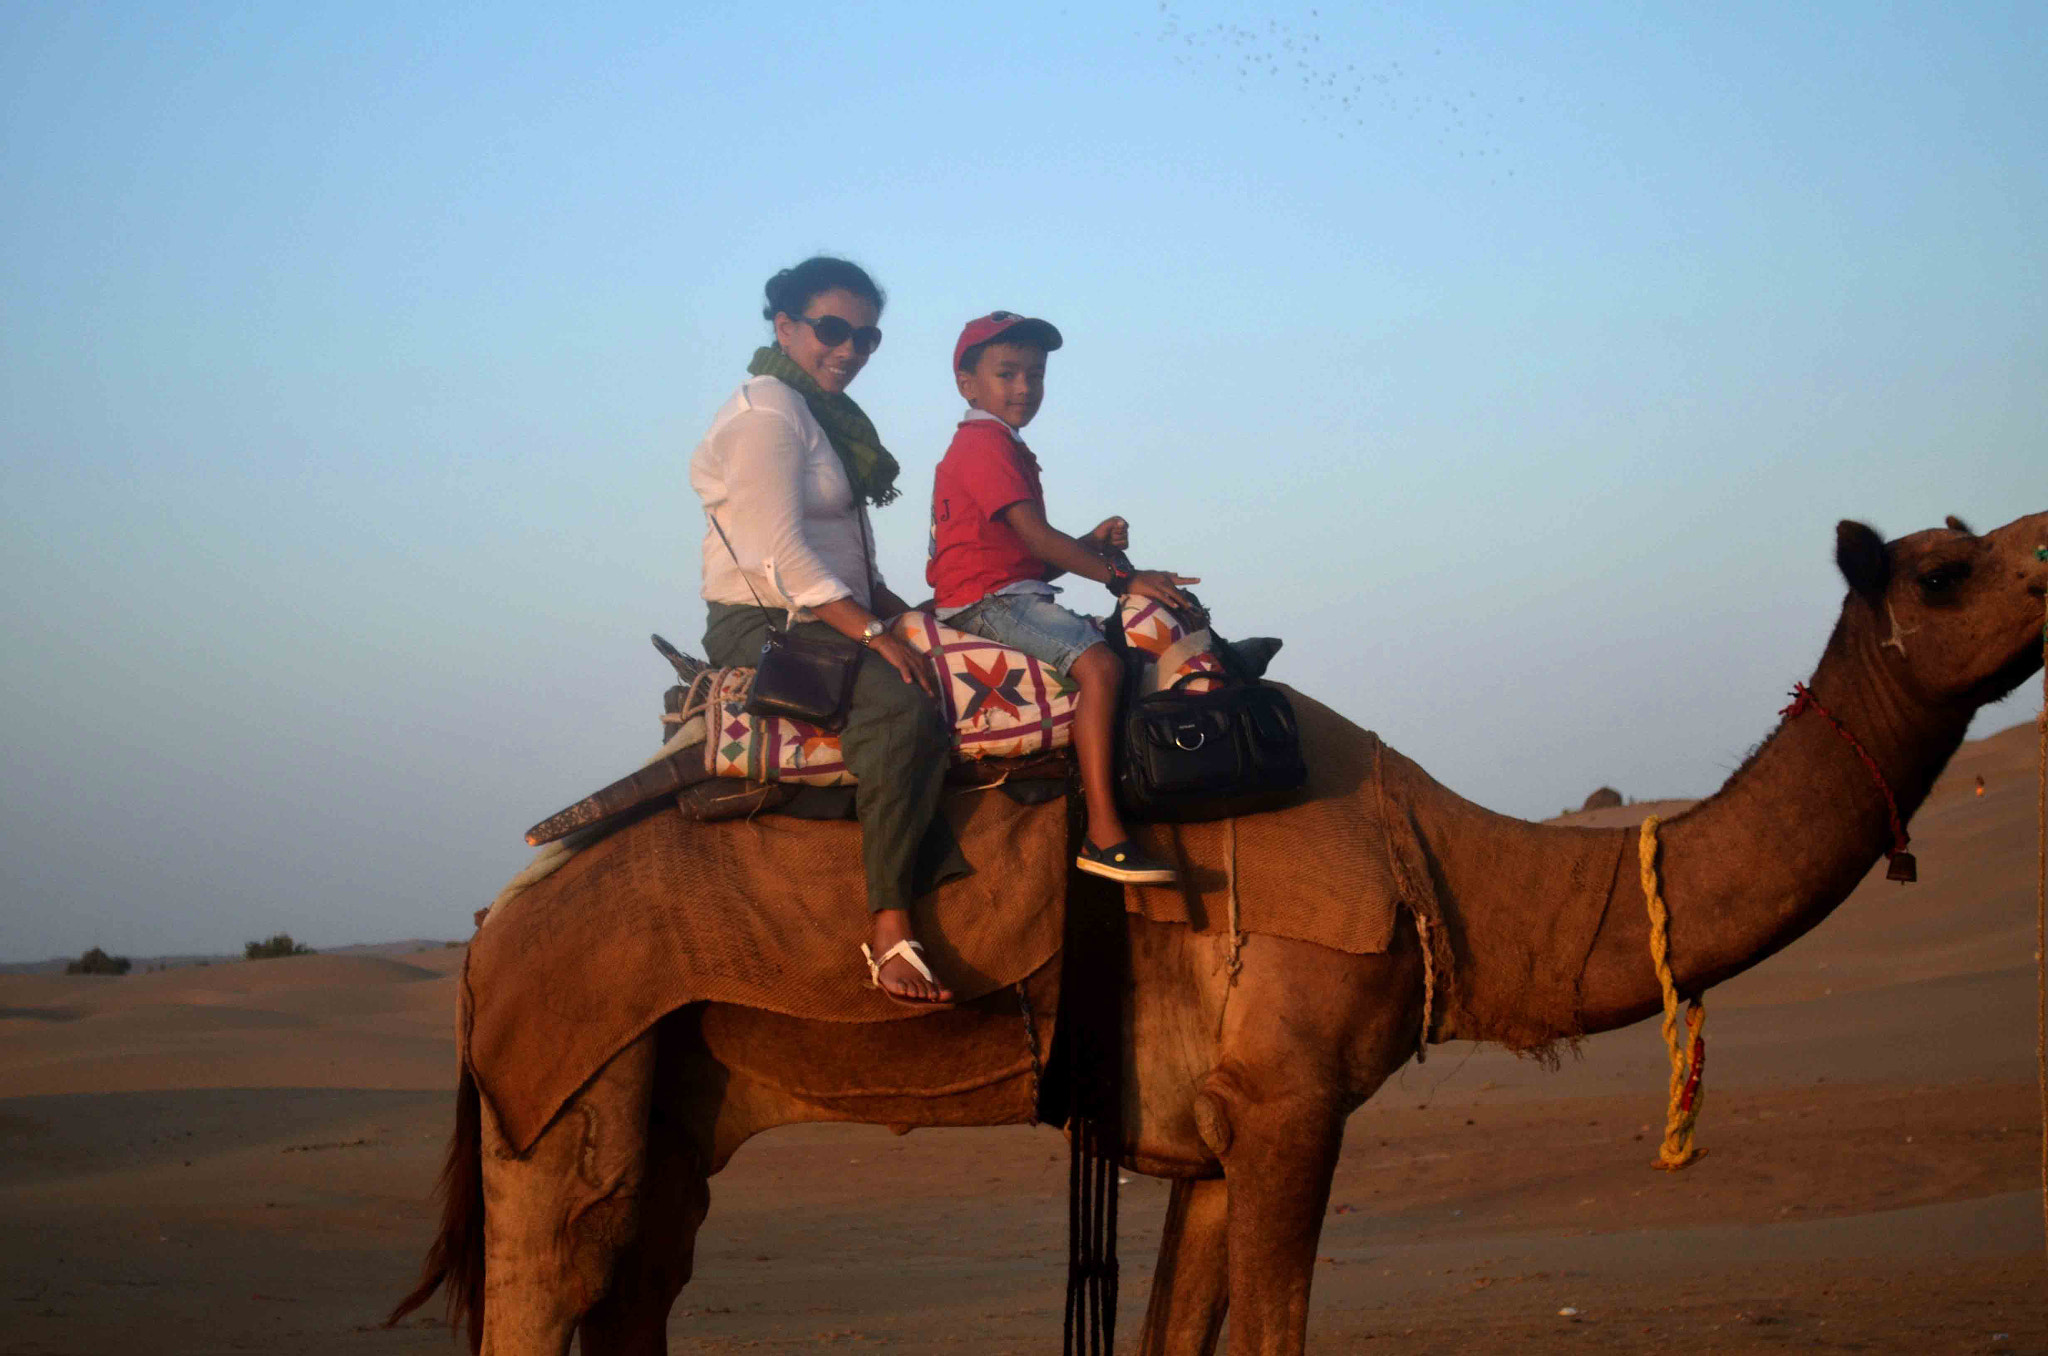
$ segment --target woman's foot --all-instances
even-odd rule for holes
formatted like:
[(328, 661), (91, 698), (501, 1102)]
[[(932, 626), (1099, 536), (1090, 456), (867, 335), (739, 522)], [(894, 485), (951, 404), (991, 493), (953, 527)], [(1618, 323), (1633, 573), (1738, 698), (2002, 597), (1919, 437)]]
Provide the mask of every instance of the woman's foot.
[[(952, 991), (919, 968), (923, 948), (916, 945), (906, 909), (877, 911), (872, 917), (871, 934), (866, 950), (874, 983), (891, 997), (909, 1003), (945, 1004), (953, 1001)], [(897, 950), (900, 943), (910, 942), (916, 949)]]

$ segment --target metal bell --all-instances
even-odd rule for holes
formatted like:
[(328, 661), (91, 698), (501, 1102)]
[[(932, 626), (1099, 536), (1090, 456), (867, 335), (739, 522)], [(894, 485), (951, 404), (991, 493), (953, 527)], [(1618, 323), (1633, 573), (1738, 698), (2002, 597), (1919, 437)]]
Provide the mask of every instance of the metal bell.
[(1891, 854), (1886, 876), (1887, 880), (1903, 883), (1914, 883), (1917, 879), (1917, 867), (1915, 858), (1910, 852), (1900, 851)]

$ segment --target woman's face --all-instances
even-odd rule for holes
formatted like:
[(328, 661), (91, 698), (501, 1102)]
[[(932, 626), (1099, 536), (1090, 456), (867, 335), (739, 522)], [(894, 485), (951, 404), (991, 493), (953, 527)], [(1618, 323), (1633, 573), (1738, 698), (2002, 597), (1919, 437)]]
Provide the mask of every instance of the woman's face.
[(779, 346), (828, 394), (841, 394), (866, 364), (873, 347), (859, 335), (850, 335), (834, 347), (821, 343), (811, 322), (827, 316), (837, 317), (856, 331), (873, 331), (879, 318), (879, 309), (871, 302), (845, 289), (835, 288), (812, 296), (800, 318), (778, 313), (773, 324)]

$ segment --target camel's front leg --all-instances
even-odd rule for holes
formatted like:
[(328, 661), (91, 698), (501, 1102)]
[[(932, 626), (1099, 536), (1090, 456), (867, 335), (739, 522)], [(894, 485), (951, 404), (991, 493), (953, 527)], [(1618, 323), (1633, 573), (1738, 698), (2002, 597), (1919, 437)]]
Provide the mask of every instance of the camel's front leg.
[(1159, 1257), (1139, 1349), (1140, 1356), (1211, 1356), (1221, 1330), (1229, 1300), (1227, 1230), (1229, 1193), (1225, 1180), (1174, 1180), (1162, 1235)]
[(1284, 1094), (1276, 1096), (1249, 1089), (1225, 1067), (1202, 1094), (1224, 1109), (1204, 1115), (1227, 1145), (1221, 1153), (1227, 1187), (1226, 1243), (1231, 1356), (1298, 1356), (1304, 1348), (1315, 1257), (1341, 1141), (1345, 1107), (1333, 1099)]
[(1245, 945), (1243, 972), (1225, 1002), (1221, 1058), (1196, 1095), (1193, 1111), (1200, 1137), (1223, 1168), (1228, 1189), (1227, 1228), (1231, 1356), (1299, 1356), (1304, 1347), (1315, 1258), (1346, 1117), (1411, 1055), (1420, 1029), (1420, 954), (1397, 933), (1395, 948), (1386, 955), (1354, 957), (1295, 941), (1255, 935)]
[(566, 1356), (577, 1321), (608, 1288), (613, 1261), (638, 1227), (638, 1192), (643, 1173), (655, 1042), (651, 1032), (617, 1054), (576, 1097), (525, 1155), (515, 1154), (485, 1102), (482, 1131), (485, 1249), (483, 1356)]

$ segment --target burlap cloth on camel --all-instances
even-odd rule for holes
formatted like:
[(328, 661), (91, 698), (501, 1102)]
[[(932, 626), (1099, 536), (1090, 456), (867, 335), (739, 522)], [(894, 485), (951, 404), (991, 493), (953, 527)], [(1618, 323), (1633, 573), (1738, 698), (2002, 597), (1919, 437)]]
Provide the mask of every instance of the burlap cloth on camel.
[[(1381, 781), (1383, 745), (1377, 736), (1296, 690), (1285, 689), (1295, 713), (1311, 778), (1299, 802), (1271, 812), (1212, 822), (1153, 826), (1140, 832), (1150, 846), (1176, 859), (1184, 877), (1179, 887), (1126, 887), (1127, 909), (1154, 921), (1186, 923), (1200, 932), (1231, 928), (1234, 908), (1237, 931), (1298, 939), (1353, 954), (1375, 954), (1388, 950), (1400, 905), (1408, 904), (1433, 919), (1436, 911), (1411, 833), (1389, 834)], [(1406, 823), (1395, 815), (1396, 830)]]
[[(715, 823), (694, 822), (667, 808), (583, 849), (546, 877), (493, 907), (472, 940), (464, 973), (460, 1026), (464, 1056), (510, 1140), (527, 1145), (586, 1080), (620, 1049), (669, 1012), (698, 1001), (733, 1003), (798, 1017), (838, 1022), (882, 1022), (921, 1016), (870, 989), (859, 949), (868, 927), (857, 824), (766, 816)], [(1056, 954), (1060, 944), (1067, 863), (1064, 803), (1020, 806), (996, 790), (948, 795), (945, 811), (974, 874), (940, 886), (915, 904), (917, 929), (935, 967), (964, 1001), (1023, 980)]]
[[(1407, 911), (1426, 956), (1427, 1041), (1482, 1039), (1547, 1056), (1556, 1042), (1581, 1035), (1580, 986), (1583, 968), (1621, 871), (1630, 835), (1540, 826), (1489, 811), (1446, 789), (1414, 762), (1319, 702), (1289, 689), (1311, 778), (1301, 803), (1232, 821), (1150, 828), (1148, 844), (1179, 857), (1185, 883), (1179, 889), (1126, 887), (1127, 909), (1157, 921), (1184, 922), (1200, 931), (1229, 929), (1233, 903), (1240, 932), (1293, 938), (1357, 955), (1388, 951), (1402, 910)], [(1527, 908), (1461, 912), (1436, 886), (1453, 851), (1484, 865), (1511, 898), (1527, 899)], [(1474, 956), (1486, 956), (1489, 983), (1475, 983)]]

